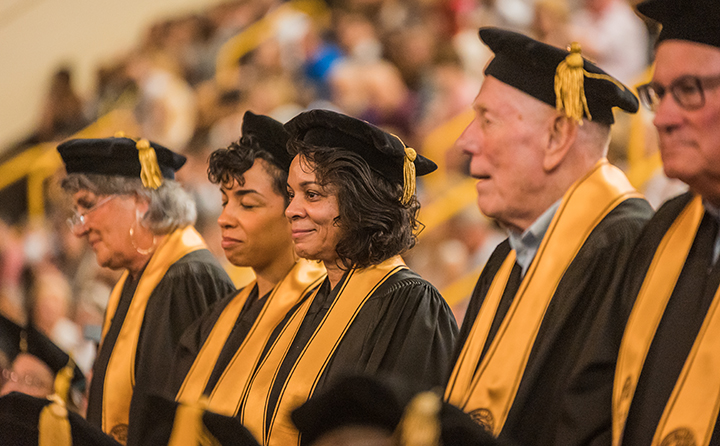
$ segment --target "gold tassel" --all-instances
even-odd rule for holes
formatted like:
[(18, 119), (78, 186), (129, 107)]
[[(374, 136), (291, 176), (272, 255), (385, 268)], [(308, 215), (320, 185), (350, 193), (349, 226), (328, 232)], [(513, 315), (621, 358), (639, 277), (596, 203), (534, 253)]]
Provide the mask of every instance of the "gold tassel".
[(405, 152), (403, 170), (403, 175), (404, 179), (402, 203), (406, 205), (409, 204), (416, 191), (416, 172), (414, 162), (417, 155), (415, 150), (409, 147), (405, 147)]
[(179, 404), (176, 412), (171, 435), (167, 446), (221, 446), (220, 442), (208, 431), (202, 420), (205, 409), (207, 406), (207, 399), (204, 397), (195, 404), (190, 405), (186, 404)]
[(56, 376), (54, 383), (54, 394), (47, 398), (52, 402), (45, 406), (41, 411), (38, 425), (39, 431), (38, 446), (72, 446), (71, 428), (66, 405), (68, 401), (71, 381), (74, 375), (75, 363), (71, 357), (68, 363)]
[(162, 175), (158, 163), (155, 151), (151, 146), (148, 140), (144, 139), (140, 139), (136, 144), (139, 154), (139, 158), (141, 165), (141, 179), (144, 187), (148, 188), (157, 189), (162, 183)]
[(113, 137), (118, 138), (122, 138), (126, 137), (126, 135), (124, 131), (117, 131), (113, 136)]
[(25, 329), (22, 329), (20, 335), (19, 347), (21, 352), (26, 353), (28, 349), (27, 333)]
[(63, 401), (56, 395), (54, 395), (48, 398), (52, 401), (41, 410), (39, 421), (39, 429), (38, 446), (72, 446), (71, 428), (68, 416), (68, 412)]
[(558, 111), (563, 111), (567, 117), (574, 119), (581, 125), (583, 118), (586, 114), (588, 120), (592, 119), (591, 115), (588, 108), (587, 101), (584, 90), (584, 61), (581, 55), (581, 49), (579, 43), (575, 42), (571, 44), (570, 54), (558, 66), (556, 70), (555, 81), (556, 107)]
[(435, 392), (423, 392), (414, 397), (408, 405), (398, 426), (395, 433), (395, 443), (399, 446), (438, 446), (440, 442), (441, 425), (439, 419), (439, 415), (441, 407), (440, 397)]
[(65, 403), (69, 402), (71, 381), (74, 376), (75, 364), (74, 360), (70, 358), (66, 366), (61, 369), (56, 376), (54, 383), (54, 393)]

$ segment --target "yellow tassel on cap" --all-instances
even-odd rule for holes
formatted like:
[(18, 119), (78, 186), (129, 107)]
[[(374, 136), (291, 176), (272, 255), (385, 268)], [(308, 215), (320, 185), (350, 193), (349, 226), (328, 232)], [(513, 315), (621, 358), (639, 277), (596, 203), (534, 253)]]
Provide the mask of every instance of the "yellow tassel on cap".
[(136, 144), (139, 154), (139, 158), (141, 165), (141, 179), (144, 187), (148, 188), (157, 189), (162, 183), (162, 175), (158, 163), (155, 151), (151, 146), (148, 140), (144, 139), (140, 139)]
[(440, 397), (436, 394), (432, 392), (423, 392), (414, 397), (408, 405), (395, 433), (396, 444), (400, 446), (437, 446), (440, 442), (441, 424), (439, 420), (439, 415), (441, 407)]
[(564, 111), (566, 116), (575, 120), (582, 124), (583, 116), (587, 115), (588, 121), (592, 119), (588, 107), (584, 89), (584, 61), (581, 55), (581, 49), (578, 43), (574, 42), (571, 46), (569, 55), (558, 66), (556, 70), (555, 79), (556, 108), (560, 111)]
[(404, 177), (402, 203), (407, 205), (415, 194), (416, 190), (416, 171), (414, 162), (417, 156), (416, 151), (410, 147), (406, 147), (405, 152), (403, 170), (403, 179)]
[(116, 138), (122, 138), (126, 137), (126, 136), (125, 132), (121, 131), (117, 131), (113, 136)]
[(52, 403), (46, 405), (41, 411), (38, 425), (39, 437), (38, 446), (72, 446), (71, 428), (66, 405), (68, 400), (71, 381), (74, 375), (75, 363), (71, 358), (68, 363), (56, 376), (54, 383), (54, 394), (48, 398)]
[(611, 82), (622, 90), (627, 90), (624, 85), (609, 75), (592, 73), (584, 70), (584, 60), (581, 54), (581, 48), (579, 43), (573, 42), (570, 49), (570, 54), (558, 66), (556, 70), (555, 79), (556, 109), (560, 111), (564, 111), (566, 116), (576, 120), (582, 125), (582, 121), (584, 116), (591, 121), (592, 117), (588, 107), (587, 100), (585, 93), (584, 82), (585, 77), (603, 80)]
[(190, 405), (184, 404), (179, 404), (176, 412), (171, 435), (167, 446), (221, 446), (220, 442), (207, 430), (202, 420), (205, 407), (207, 407), (207, 398), (203, 398), (195, 404)]

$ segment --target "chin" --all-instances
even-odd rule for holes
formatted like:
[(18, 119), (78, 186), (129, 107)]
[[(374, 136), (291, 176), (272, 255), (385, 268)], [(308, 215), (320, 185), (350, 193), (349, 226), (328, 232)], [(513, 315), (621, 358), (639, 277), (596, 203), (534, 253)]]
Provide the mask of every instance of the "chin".
[(688, 184), (692, 183), (693, 175), (683, 169), (676, 166), (671, 162), (669, 162), (665, 164), (664, 163), (663, 168), (664, 172), (667, 177), (673, 179), (677, 179)]
[(307, 250), (296, 246), (295, 248), (295, 252), (298, 257), (303, 258), (309, 260), (313, 260), (318, 261), (320, 260), (316, 252)]

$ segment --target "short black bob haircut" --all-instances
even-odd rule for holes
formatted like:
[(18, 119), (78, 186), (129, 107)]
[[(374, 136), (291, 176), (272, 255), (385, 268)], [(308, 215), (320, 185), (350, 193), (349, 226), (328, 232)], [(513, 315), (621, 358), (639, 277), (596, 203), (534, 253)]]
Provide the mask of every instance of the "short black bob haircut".
[(371, 168), (362, 156), (350, 150), (334, 147), (313, 146), (297, 139), (291, 138), (288, 144), (289, 154), (301, 156), (301, 167), (315, 173), (317, 182), (323, 187), (328, 188), (336, 194), (339, 210), (335, 223), (341, 230), (341, 237), (335, 249), (343, 268), (363, 268), (378, 264), (413, 247), (416, 243), (419, 224), (417, 217), (420, 206), (415, 195), (406, 205), (401, 202), (403, 191), (402, 184), (394, 184)]

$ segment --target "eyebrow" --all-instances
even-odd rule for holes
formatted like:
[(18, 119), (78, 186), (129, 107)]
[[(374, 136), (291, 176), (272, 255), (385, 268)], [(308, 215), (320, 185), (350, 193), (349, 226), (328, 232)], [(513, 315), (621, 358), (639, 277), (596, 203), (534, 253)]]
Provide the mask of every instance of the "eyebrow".
[(262, 197), (262, 194), (256, 190), (252, 189), (242, 189), (234, 190), (221, 187), (220, 189), (221, 193), (225, 194), (226, 195), (232, 195), (237, 197), (241, 197), (246, 195), (253, 194), (261, 195)]
[(246, 195), (253, 194), (262, 195), (257, 191), (253, 189), (240, 189), (233, 192), (233, 195), (241, 197)]
[(90, 198), (86, 195), (83, 196), (77, 199), (77, 203), (75, 204), (76, 208), (78, 206), (85, 208), (86, 209), (90, 209), (97, 200), (97, 196), (94, 200)]

